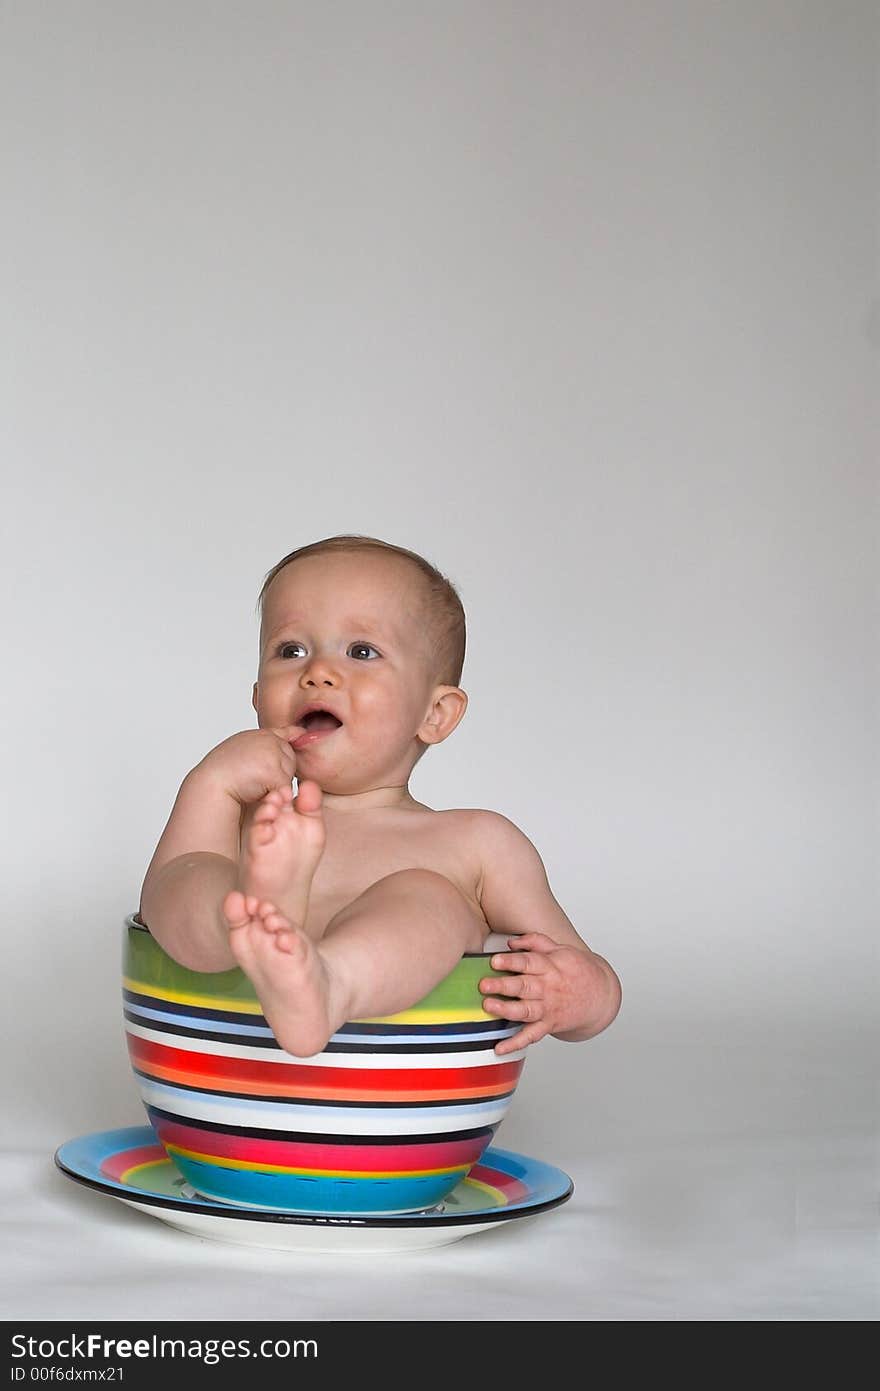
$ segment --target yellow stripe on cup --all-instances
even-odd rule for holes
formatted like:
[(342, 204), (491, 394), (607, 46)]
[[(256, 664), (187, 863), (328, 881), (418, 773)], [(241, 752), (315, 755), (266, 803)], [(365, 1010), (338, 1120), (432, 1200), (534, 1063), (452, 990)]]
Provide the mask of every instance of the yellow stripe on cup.
[(335, 1177), (349, 1179), (392, 1179), (436, 1176), (467, 1172), (467, 1165), (457, 1165), (437, 1168), (383, 1171), (369, 1170), (324, 1169), (288, 1166), (241, 1160), (201, 1153), (166, 1142), (166, 1149), (170, 1155), (179, 1155), (186, 1159), (217, 1167), (263, 1173), (272, 1173), (296, 1175), (304, 1177)]
[[(139, 981), (123, 976), (124, 987), (132, 993), (189, 1006), (230, 1012), (259, 1017), (263, 1013), (258, 1001), (236, 999), (217, 995), (199, 995)], [(383, 1024), (390, 1023), (419, 1025), (426, 1022), (439, 1025), (474, 1022), (484, 1022), (491, 1017), (481, 1007), (467, 1008), (441, 1008), (421, 1009), (417, 1007), (405, 1010), (393, 1015), (365, 1018), (351, 1023)]]

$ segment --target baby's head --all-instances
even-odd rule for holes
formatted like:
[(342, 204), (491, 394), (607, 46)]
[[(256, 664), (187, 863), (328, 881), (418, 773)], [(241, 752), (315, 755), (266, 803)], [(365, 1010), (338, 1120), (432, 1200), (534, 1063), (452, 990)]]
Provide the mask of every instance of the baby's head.
[[(346, 534), (307, 545), (285, 556), (266, 576), (258, 601), (261, 614), (259, 668), (252, 698), (260, 728), (306, 723), (307, 734), (297, 742), (297, 776), (315, 779), (327, 793), (345, 795), (381, 787), (405, 785), (414, 766), (426, 749), (448, 737), (463, 717), (468, 698), (459, 685), (465, 652), (465, 616), (454, 586), (421, 556), (370, 537)], [(326, 711), (324, 717), (306, 715), (309, 709)]]

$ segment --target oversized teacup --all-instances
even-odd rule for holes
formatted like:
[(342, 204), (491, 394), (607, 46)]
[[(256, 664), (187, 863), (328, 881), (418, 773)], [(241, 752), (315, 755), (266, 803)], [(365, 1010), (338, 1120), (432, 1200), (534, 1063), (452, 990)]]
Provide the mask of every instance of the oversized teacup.
[(347, 1023), (318, 1054), (302, 1059), (282, 1050), (265, 1020), (250, 981), (239, 969), (209, 974), (190, 971), (169, 957), (134, 915), (125, 921), (123, 996), (128, 1050), (140, 1093), (156, 1135), (191, 1186), (201, 1194), (233, 1204), (277, 1210), (377, 1216), (425, 1209), (439, 1204), (479, 1160), (507, 1111), (523, 1065), (524, 1051), (496, 1056), (494, 1046), (521, 1026), (486, 1015), (477, 983), (486, 975), (504, 975), (490, 968), (491, 951), (463, 956), (448, 977), (415, 1007), (388, 1017)]

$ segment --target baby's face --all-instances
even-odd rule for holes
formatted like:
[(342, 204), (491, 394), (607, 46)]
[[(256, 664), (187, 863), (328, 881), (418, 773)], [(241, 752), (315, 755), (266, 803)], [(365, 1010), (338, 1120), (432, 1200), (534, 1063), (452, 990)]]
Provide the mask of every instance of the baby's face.
[[(252, 697), (260, 728), (306, 723), (307, 736), (296, 740), (297, 777), (315, 778), (326, 792), (343, 795), (375, 787), (405, 783), (423, 744), (416, 736), (432, 707), (435, 687), (422, 616), (422, 590), (415, 567), (397, 557), (365, 552), (320, 554), (290, 563), (271, 583), (264, 602), (259, 671)], [(318, 706), (342, 723), (317, 718), (313, 730), (306, 710)]]

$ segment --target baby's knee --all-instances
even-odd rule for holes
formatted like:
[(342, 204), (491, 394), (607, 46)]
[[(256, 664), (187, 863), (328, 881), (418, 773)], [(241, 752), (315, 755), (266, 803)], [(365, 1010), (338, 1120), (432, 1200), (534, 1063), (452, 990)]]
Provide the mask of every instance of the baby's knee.
[(481, 949), (485, 924), (465, 894), (453, 881), (437, 871), (420, 868), (409, 868), (393, 872), (376, 881), (356, 899), (341, 910), (327, 925), (324, 936), (328, 936), (350, 923), (352, 919), (364, 914), (399, 923), (441, 926), (446, 934), (451, 932), (467, 951)]
[(379, 882), (391, 890), (423, 896), (428, 895), (456, 899), (461, 897), (460, 891), (451, 880), (437, 871), (421, 868), (408, 868), (389, 874)]

